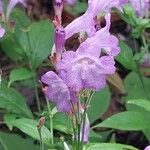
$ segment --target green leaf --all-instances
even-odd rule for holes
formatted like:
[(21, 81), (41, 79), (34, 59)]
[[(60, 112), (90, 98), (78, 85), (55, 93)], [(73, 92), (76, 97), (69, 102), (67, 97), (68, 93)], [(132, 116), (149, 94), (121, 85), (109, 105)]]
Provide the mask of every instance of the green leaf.
[[(7, 150), (18, 150), (16, 149), (20, 150), (18, 149), (23, 150), (38, 150), (39, 148), (40, 147), (36, 145), (33, 143), (35, 142), (30, 139), (25, 139), (16, 134), (11, 134), (0, 132), (0, 142), (1, 140), (0, 145), (0, 150), (6, 150), (7, 147)], [(1, 142), (3, 142), (3, 146), (2, 147)], [(5, 148), (5, 149), (2, 148), (6, 147)]]
[[(17, 119), (14, 121), (12, 123), (13, 126), (16, 127), (26, 134), (32, 137), (33, 138), (38, 139), (36, 140), (40, 140), (39, 134), (37, 129), (38, 121), (30, 119), (24, 118), (20, 118), (22, 119)], [(42, 138), (44, 143), (48, 145), (49, 145), (51, 137), (51, 134), (49, 130), (48, 130), (44, 125), (41, 129)]]
[(35, 73), (34, 72), (29, 70), (25, 68), (21, 68), (17, 69), (11, 70), (9, 78), (9, 87), (13, 82), (18, 81), (19, 81), (32, 78), (33, 76), (34, 78)]
[(127, 98), (128, 100), (133, 99), (148, 99), (147, 97), (147, 93), (150, 98), (150, 79), (146, 78), (147, 77), (142, 77), (143, 79), (144, 87), (138, 74), (134, 72), (130, 72), (132, 73), (129, 73), (125, 79), (124, 84), (125, 82), (125, 88), (126, 88), (128, 95), (127, 93)]
[(4, 115), (4, 121), (10, 130), (12, 130), (13, 126), (12, 127), (12, 122), (15, 121), (17, 116), (15, 114), (7, 113)]
[(139, 107), (144, 109), (141, 110), (145, 109), (143, 110), (150, 111), (150, 102), (148, 100), (140, 99), (135, 99), (133, 100), (128, 100), (127, 103), (127, 108), (128, 108), (132, 109), (130, 107), (133, 105), (138, 106), (139, 109)]
[(0, 91), (0, 108), (6, 109), (7, 111), (16, 113), (17, 114), (21, 114), (27, 117), (28, 117), (32, 118), (32, 114), (30, 110), (26, 104), (25, 98), (16, 90), (12, 88), (1, 88)]
[(26, 53), (27, 56), (30, 62), (29, 62), (32, 66), (32, 68), (36, 69), (43, 61), (46, 57), (47, 58), (51, 51), (53, 44), (53, 29), (52, 24), (48, 21), (41, 21), (39, 22), (35, 22), (31, 24), (28, 28), (22, 28), (18, 29), (15, 31), (17, 39), (18, 39), (20, 44)]
[(138, 150), (138, 149), (128, 145), (119, 144), (111, 143), (94, 143), (90, 144), (87, 146), (86, 147), (84, 150)]
[(1, 43), (2, 49), (8, 57), (12, 60), (16, 62), (23, 59), (24, 56), (25, 58), (25, 55), (22, 48), (19, 44), (15, 37), (16, 36), (12, 33), (6, 33), (4, 37), (3, 39), (2, 37)]
[(88, 116), (91, 123), (95, 121), (96, 119), (100, 118), (100, 117), (107, 109), (109, 105), (110, 99), (110, 92), (108, 87), (105, 88), (99, 92), (96, 92), (94, 95), (90, 104), (90, 106), (88, 110)]
[(127, 44), (122, 41), (120, 41), (119, 45), (121, 49), (121, 50), (120, 54), (116, 57), (116, 60), (126, 68), (132, 70), (136, 70), (137, 69), (136, 64), (133, 58), (133, 51)]
[(118, 129), (122, 130), (135, 131), (145, 129), (146, 129), (148, 125), (149, 127), (150, 121), (150, 120), (147, 115), (144, 115), (147, 113), (142, 112), (144, 113), (133, 111), (129, 111), (125, 112), (122, 112), (114, 115), (105, 120), (101, 123), (95, 126), (94, 128), (97, 127), (104, 127)]
[(53, 120), (53, 125), (54, 129), (58, 130), (59, 131), (63, 132), (67, 134), (72, 134), (73, 133), (71, 123), (68, 116), (66, 114), (60, 113), (58, 113), (54, 115)]

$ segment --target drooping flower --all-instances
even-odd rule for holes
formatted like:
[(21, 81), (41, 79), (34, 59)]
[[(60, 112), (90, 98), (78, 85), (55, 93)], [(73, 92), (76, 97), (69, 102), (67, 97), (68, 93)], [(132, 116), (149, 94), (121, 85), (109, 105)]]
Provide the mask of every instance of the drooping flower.
[(143, 17), (147, 16), (150, 8), (150, 1), (148, 0), (129, 0), (131, 4), (131, 5), (135, 12), (138, 16)]
[(68, 25), (65, 27), (66, 36), (66, 40), (67, 39), (73, 35), (73, 34), (86, 31), (86, 33), (90, 36), (92, 36), (95, 32), (96, 30), (94, 26), (95, 25), (93, 17), (94, 16), (88, 13), (86, 13), (76, 19)]
[(105, 16), (106, 24), (107, 25), (103, 28), (102, 28), (95, 33), (94, 36), (87, 38), (87, 40), (83, 43), (82, 43), (80, 47), (85, 46), (83, 45), (88, 45), (87, 48), (89, 52), (90, 50), (92, 54), (92, 51), (95, 51), (95, 54), (97, 50), (97, 55), (101, 55), (100, 54), (103, 48), (103, 51), (104, 49), (106, 53), (111, 56), (116, 56), (120, 52), (120, 48), (118, 46), (118, 40), (115, 36), (110, 34), (109, 29), (110, 31), (111, 17), (109, 13)]
[(58, 111), (63, 112), (69, 112), (71, 109), (71, 105), (70, 101), (71, 99), (69, 90), (67, 86), (63, 80), (55, 73), (52, 71), (50, 71), (48, 72), (41, 77), (41, 81), (46, 85), (44, 89), (43, 90), (43, 91), (47, 97), (51, 102), (55, 103), (56, 107), (57, 107)]
[(121, 9), (121, 7), (128, 1), (126, 0), (106, 0), (108, 1), (100, 0), (89, 0), (88, 3), (88, 7), (87, 11), (83, 15), (76, 19), (67, 26), (65, 28), (66, 35), (66, 39), (67, 39), (73, 35), (73, 34), (78, 33), (84, 31), (89, 35), (87, 36), (92, 36), (96, 31), (95, 26), (94, 17), (98, 15), (99, 12), (104, 13), (102, 12), (106, 13), (110, 12), (110, 11), (112, 7), (117, 7), (115, 8)]
[(2, 38), (3, 37), (5, 33), (5, 29), (3, 27), (2, 28), (0, 24), (0, 38)]
[(26, 0), (10, 0), (8, 5), (7, 8), (6, 18), (8, 19), (10, 15), (10, 14), (14, 8), (18, 3), (22, 4), (25, 8), (26, 6)]

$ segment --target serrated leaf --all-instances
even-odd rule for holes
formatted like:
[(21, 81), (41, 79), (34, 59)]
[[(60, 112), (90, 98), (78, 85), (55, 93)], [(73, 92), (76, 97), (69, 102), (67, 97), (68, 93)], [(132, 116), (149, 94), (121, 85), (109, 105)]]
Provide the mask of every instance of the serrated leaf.
[(128, 111), (126, 112), (122, 112), (114, 115), (110, 117), (94, 127), (94, 128), (97, 127), (104, 127), (118, 129), (122, 130), (135, 131), (142, 130), (147, 128), (148, 125), (149, 127), (150, 121), (150, 120), (146, 114), (147, 113), (141, 112), (132, 111)]
[(85, 147), (88, 147), (83, 150), (138, 150), (138, 149), (132, 146), (120, 144), (110, 143), (94, 143), (92, 144), (88, 144), (90, 145)]
[(109, 105), (110, 99), (110, 92), (108, 87), (105, 87), (104, 89), (99, 92), (96, 92), (92, 98), (92, 100), (90, 104), (90, 106), (88, 110), (88, 116), (91, 123), (95, 121), (96, 119), (100, 118), (100, 117), (107, 109)]
[(29, 70), (26, 68), (20, 68), (18, 69), (14, 69), (10, 72), (9, 81), (9, 87), (13, 82), (18, 81), (19, 81), (32, 78), (33, 76), (34, 78), (35, 73), (33, 71)]
[[(15, 120), (12, 124), (15, 128), (16, 127), (26, 134), (30, 136), (35, 139), (40, 140), (40, 139), (37, 127), (38, 123), (38, 121), (30, 119), (24, 118), (19, 119)], [(51, 137), (51, 134), (49, 130), (48, 130), (44, 125), (41, 129), (42, 138), (44, 143), (48, 145), (49, 145)]]
[(27, 117), (28, 117), (32, 118), (32, 114), (30, 110), (26, 104), (25, 98), (16, 90), (12, 88), (0, 88), (0, 108), (6, 109), (9, 112), (13, 112), (17, 114), (21, 114)]

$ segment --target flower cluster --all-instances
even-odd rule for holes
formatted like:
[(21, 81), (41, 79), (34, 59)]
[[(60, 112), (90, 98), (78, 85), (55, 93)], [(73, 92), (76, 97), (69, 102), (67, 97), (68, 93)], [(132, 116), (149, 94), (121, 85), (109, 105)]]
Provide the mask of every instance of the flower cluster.
[[(124, 0), (108, 0), (107, 2), (103, 0), (88, 0), (88, 8), (86, 12), (80, 17), (76, 19), (64, 28), (62, 26), (59, 21), (54, 21), (56, 26), (55, 33), (55, 46), (53, 47), (52, 56), (53, 63), (55, 64), (56, 72), (50, 71), (42, 76), (41, 80), (45, 85), (44, 92), (49, 99), (56, 104), (59, 111), (66, 112), (70, 111), (71, 102), (77, 102), (77, 96), (82, 90), (86, 89), (90, 89), (98, 91), (105, 87), (106, 83), (106, 76), (109, 74), (114, 74), (116, 69), (115, 64), (114, 57), (118, 54), (120, 50), (118, 46), (118, 40), (115, 36), (110, 34), (111, 16), (109, 12), (112, 7), (115, 7), (119, 9), (128, 1)], [(71, 51), (73, 50), (67, 51), (65, 49), (65, 40), (67, 39), (76, 33), (81, 33), (85, 33), (84, 39), (82, 39), (80, 45), (76, 51)], [(94, 18), (101, 12), (105, 13), (106, 26), (97, 30), (95, 27), (96, 23)], [(58, 10), (55, 9), (55, 13), (57, 14)], [(63, 3), (62, 1), (59, 2)], [(58, 14), (61, 15), (61, 13)]]
[[(106, 86), (106, 77), (110, 74), (114, 74), (116, 70), (114, 58), (120, 51), (118, 44), (118, 39), (114, 35), (110, 34), (111, 18), (110, 10), (113, 6), (122, 11), (121, 7), (128, 1), (126, 0), (106, 0), (108, 1), (100, 0), (88, 0), (88, 7), (87, 11), (83, 15), (76, 19), (64, 28), (61, 24), (61, 17), (63, 5), (64, 1), (56, 0), (54, 4), (55, 16), (54, 24), (55, 28), (55, 43), (53, 47), (51, 55), (51, 59), (55, 67), (56, 72), (50, 71), (43, 75), (41, 78), (42, 83), (44, 83), (43, 91), (48, 99), (56, 105), (58, 111), (70, 113), (72, 109), (72, 105), (77, 105), (75, 104), (79, 102), (78, 97), (80, 93), (84, 90), (90, 90), (99, 91)], [(65, 49), (65, 40), (77, 33), (80, 35), (79, 38), (80, 44), (76, 51), (71, 50), (67, 51)], [(105, 27), (101, 28), (100, 24), (96, 24), (100, 18), (99, 17), (99, 13), (105, 13), (105, 19), (106, 23)], [(89, 123), (87, 116), (85, 126), (80, 128), (85, 130), (87, 134), (84, 135), (84, 141), (88, 143), (88, 139)], [(80, 110), (83, 110), (82, 105)]]

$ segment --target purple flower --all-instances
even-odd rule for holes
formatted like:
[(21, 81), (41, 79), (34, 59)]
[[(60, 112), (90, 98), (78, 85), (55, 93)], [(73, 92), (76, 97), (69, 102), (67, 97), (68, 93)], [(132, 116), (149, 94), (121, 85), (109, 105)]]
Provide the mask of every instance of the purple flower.
[(85, 14), (79, 17), (72, 22), (68, 25), (65, 27), (66, 36), (66, 40), (67, 39), (73, 35), (73, 34), (81, 32), (86, 31), (86, 33), (90, 36), (92, 36), (95, 32), (96, 30), (94, 26), (95, 24), (93, 17), (94, 16), (88, 13), (85, 13)]
[(55, 41), (54, 39), (55, 43), (55, 45), (57, 60), (57, 62), (60, 61), (63, 50), (64, 52), (65, 38), (65, 32), (64, 28), (60, 27), (57, 27), (55, 30)]
[(112, 7), (117, 7), (115, 8), (121, 9), (121, 7), (128, 1), (126, 0), (106, 0), (108, 1), (100, 0), (89, 0), (88, 3), (88, 8), (86, 12), (81, 16), (76, 19), (67, 26), (65, 28), (66, 35), (66, 39), (67, 39), (73, 35), (73, 34), (85, 31), (88, 35), (89, 36), (91, 36), (96, 32), (94, 18), (96, 16), (101, 12), (109, 12)]
[(131, 4), (132, 7), (138, 16), (144, 17), (147, 16), (150, 8), (150, 1), (148, 0), (129, 0)]
[(112, 56), (116, 56), (120, 52), (120, 48), (118, 46), (118, 39), (114, 36), (110, 34), (109, 29), (110, 31), (110, 27), (111, 21), (110, 23), (111, 17), (110, 19), (110, 14), (108, 13), (105, 17), (106, 22), (106, 26), (103, 28), (99, 30), (95, 33), (93, 37), (88, 38), (84, 43), (82, 43), (80, 47), (86, 46), (88, 50), (89, 51), (93, 52), (94, 49), (95, 53), (94, 51), (95, 54), (97, 50), (97, 55), (100, 55), (102, 50), (103, 49), (108, 55)]
[(143, 150), (150, 150), (150, 146), (148, 146)]
[(3, 37), (5, 33), (5, 29), (3, 27), (2, 28), (0, 24), (0, 38), (2, 38)]
[(69, 112), (71, 109), (71, 105), (70, 100), (71, 98), (69, 89), (63, 80), (56, 74), (52, 71), (50, 71), (48, 72), (41, 77), (41, 80), (46, 86), (43, 91), (47, 97), (50, 101), (56, 104), (58, 111), (63, 112)]
[(86, 49), (88, 47), (82, 47), (82, 49), (79, 48), (76, 52), (72, 51), (68, 51), (63, 53), (62, 57), (62, 61), (58, 63), (57, 68), (59, 71), (64, 70), (65, 73), (64, 78), (66, 81), (69, 87), (70, 87), (75, 91), (79, 92), (80, 90), (87, 89), (94, 89), (98, 91), (104, 87), (105, 87), (106, 83), (105, 76), (106, 78), (106, 74), (113, 74), (115, 71), (115, 67), (114, 65), (115, 63), (112, 57), (108, 56), (99, 57), (97, 54), (97, 52), (95, 53), (93, 48), (93, 52), (91, 52)]
[(6, 18), (9, 19), (10, 14), (16, 5), (19, 3), (26, 7), (26, 0), (10, 0), (8, 5), (7, 8)]

